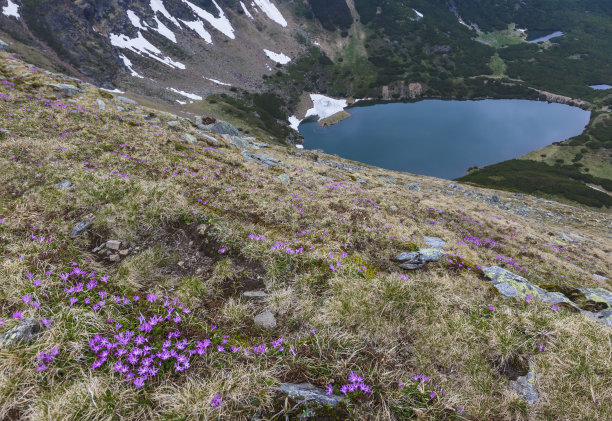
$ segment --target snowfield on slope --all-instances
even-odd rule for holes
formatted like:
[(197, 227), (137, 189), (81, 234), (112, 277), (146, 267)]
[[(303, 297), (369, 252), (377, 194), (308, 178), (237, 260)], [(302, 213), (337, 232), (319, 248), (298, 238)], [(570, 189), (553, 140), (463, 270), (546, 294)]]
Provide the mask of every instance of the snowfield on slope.
[(277, 63), (283, 64), (283, 65), (288, 63), (292, 60), (288, 56), (282, 53), (276, 53), (272, 51), (265, 49), (264, 50), (264, 51), (268, 58)]
[(7, 0), (7, 6), (4, 6), (2, 11), (3, 15), (7, 16), (8, 17), (15, 17), (16, 19), (20, 19), (19, 11), (18, 10), (19, 6), (11, 0)]
[(170, 67), (184, 70), (186, 66), (179, 62), (174, 61), (168, 57), (161, 56), (161, 51), (147, 40), (144, 37), (139, 30), (137, 37), (132, 39), (125, 35), (121, 34), (110, 34), (110, 41), (113, 46), (124, 49), (127, 49), (141, 56), (147, 56), (156, 60)]
[(336, 99), (332, 98), (319, 94), (311, 94), (310, 96), (313, 103), (313, 108), (309, 109), (306, 113), (306, 118), (312, 116), (318, 116), (320, 120), (331, 116), (339, 112), (344, 110), (348, 105), (347, 100), (343, 99)]
[(287, 22), (283, 16), (273, 3), (269, 0), (254, 0), (252, 4), (256, 5), (272, 20), (285, 28), (287, 26)]

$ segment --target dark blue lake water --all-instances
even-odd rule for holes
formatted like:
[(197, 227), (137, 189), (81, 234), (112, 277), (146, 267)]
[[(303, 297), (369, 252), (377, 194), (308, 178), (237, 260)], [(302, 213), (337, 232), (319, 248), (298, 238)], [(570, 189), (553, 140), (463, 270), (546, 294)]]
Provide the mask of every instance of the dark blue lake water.
[(389, 169), (450, 179), (463, 176), (469, 167), (488, 165), (517, 157), (556, 141), (561, 141), (582, 133), (589, 120), (590, 112), (578, 108), (560, 104), (522, 100), (445, 101), (441, 100), (425, 100), (414, 103), (402, 103), (382, 104), (348, 109), (351, 117), (334, 126), (322, 127), (317, 123), (304, 123), (298, 128), (305, 139), (304, 145), (305, 149), (317, 149), (349, 159)]

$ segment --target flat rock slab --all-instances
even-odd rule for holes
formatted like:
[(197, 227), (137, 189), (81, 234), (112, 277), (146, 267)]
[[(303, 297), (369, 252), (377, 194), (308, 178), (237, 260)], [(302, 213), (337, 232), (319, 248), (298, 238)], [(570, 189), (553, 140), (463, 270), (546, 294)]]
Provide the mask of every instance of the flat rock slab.
[(92, 225), (91, 221), (85, 220), (87, 221), (82, 221), (77, 223), (73, 228), (70, 233), (70, 237), (76, 237), (80, 235)]
[(423, 239), (424, 241), (429, 247), (434, 248), (442, 249), (446, 246), (446, 242), (439, 238), (435, 237), (424, 236)]
[(189, 144), (197, 144), (198, 140), (196, 137), (189, 133), (183, 133), (183, 139)]
[(530, 405), (535, 404), (539, 398), (539, 395), (535, 389), (535, 375), (533, 372), (529, 372), (527, 375), (519, 377), (515, 380), (511, 380), (509, 383), (509, 387), (513, 390)]
[(278, 165), (282, 162), (268, 155), (262, 154), (254, 154), (243, 150), (241, 154), (242, 154), (247, 161), (255, 162), (267, 168), (271, 168)]
[(117, 99), (122, 102), (128, 104), (135, 105), (139, 105), (139, 103), (129, 98), (122, 96), (118, 96)]
[(70, 190), (72, 186), (72, 183), (68, 180), (63, 180), (56, 184), (55, 183), (55, 187), (60, 190)]
[(292, 383), (284, 383), (280, 385), (280, 390), (292, 398), (299, 398), (306, 401), (315, 402), (321, 405), (328, 405), (335, 407), (345, 399), (343, 397), (335, 395), (327, 396), (324, 390), (320, 389), (309, 383), (296, 384)]
[(254, 322), (255, 324), (264, 328), (268, 329), (276, 327), (277, 323), (273, 313), (267, 310), (263, 312), (254, 317)]
[(31, 341), (37, 336), (41, 329), (40, 323), (34, 319), (26, 319), (21, 322), (0, 336), (0, 349), (7, 348), (17, 343), (22, 342), (26, 343)]
[(67, 97), (71, 97), (81, 93), (84, 93), (85, 91), (73, 85), (67, 84), (47, 84), (54, 89), (59, 91), (64, 95)]

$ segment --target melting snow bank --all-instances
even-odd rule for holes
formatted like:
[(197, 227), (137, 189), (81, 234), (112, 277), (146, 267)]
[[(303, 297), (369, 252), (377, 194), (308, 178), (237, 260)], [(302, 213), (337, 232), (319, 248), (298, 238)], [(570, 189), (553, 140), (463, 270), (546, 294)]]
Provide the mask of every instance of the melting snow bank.
[(102, 90), (111, 93), (124, 94), (125, 92), (118, 89), (111, 90), (103, 88), (99, 88)]
[(253, 20), (254, 18), (245, 5), (242, 1), (240, 3), (242, 7), (242, 8), (246, 15), (249, 19)]
[(203, 98), (202, 97), (198, 95), (185, 92), (172, 88), (167, 88), (171, 91), (183, 96), (192, 100), (199, 101), (203, 100)]
[(110, 33), (110, 41), (113, 46), (124, 49), (128, 49), (140, 55), (145, 55), (158, 61), (172, 68), (185, 69), (185, 65), (179, 62), (174, 61), (168, 57), (161, 56), (161, 51), (144, 38), (140, 30), (138, 33), (138, 37), (131, 39), (125, 35)]
[(218, 80), (210, 78), (204, 78), (216, 84), (224, 86), (232, 86), (231, 84), (222, 82)]
[(289, 63), (291, 60), (288, 56), (282, 53), (276, 53), (266, 49), (264, 49), (265, 54), (272, 60), (283, 65)]
[(131, 76), (140, 78), (144, 78), (143, 76), (134, 71), (132, 67), (133, 65), (131, 62), (125, 55), (121, 54), (119, 56), (123, 61), (125, 66), (130, 70), (131, 74)]
[(416, 14), (418, 17), (418, 19), (421, 19), (425, 16), (422, 13), (413, 8), (413, 10)]
[(287, 26), (287, 22), (279, 11), (274, 4), (272, 4), (270, 0), (253, 0), (253, 3), (257, 5), (270, 19), (282, 26), (285, 27)]
[[(344, 110), (348, 105), (347, 100), (330, 98), (320, 94), (310, 94), (310, 97), (313, 103), (313, 107), (306, 112), (305, 118), (316, 116), (318, 117), (318, 121), (329, 117)], [(288, 119), (291, 128), (297, 131), (300, 124), (303, 120), (293, 115)]]
[(190, 7), (195, 14), (206, 21), (216, 29), (231, 39), (235, 39), (234, 30), (230, 22), (220, 7), (215, 0), (212, 0), (219, 13), (219, 17), (217, 18), (213, 15), (207, 11), (193, 4), (186, 0), (183, 0), (183, 3)]
[(8, 0), (7, 6), (3, 7), (2, 14), (8, 17), (12, 16), (16, 18), (16, 19), (20, 19), (19, 11), (18, 10), (19, 6), (17, 4), (10, 0)]

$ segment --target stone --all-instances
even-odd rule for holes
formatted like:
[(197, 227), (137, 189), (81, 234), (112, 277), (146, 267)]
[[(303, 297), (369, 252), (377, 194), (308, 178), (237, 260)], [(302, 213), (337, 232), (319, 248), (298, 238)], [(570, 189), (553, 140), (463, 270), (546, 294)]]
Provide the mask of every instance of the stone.
[(80, 235), (92, 225), (92, 221), (84, 220), (86, 221), (81, 221), (76, 224), (72, 229), (70, 235), (70, 237), (76, 237)]
[(213, 137), (208, 135), (202, 131), (197, 131), (198, 135), (206, 140), (211, 142), (214, 143), (218, 143), (219, 141), (217, 139)]
[(120, 260), (120, 256), (117, 254), (112, 254), (109, 258), (110, 261), (113, 262), (119, 262)]
[(596, 274), (592, 274), (593, 278), (598, 281), (603, 282), (610, 280), (607, 277)]
[(211, 132), (219, 134), (226, 134), (232, 136), (240, 136), (240, 133), (237, 128), (230, 124), (223, 121), (219, 121), (215, 123), (204, 127)]
[(105, 244), (107, 249), (114, 250), (119, 250), (121, 246), (121, 241), (117, 240), (108, 240)]
[(330, 160), (323, 159), (319, 159), (319, 162), (334, 168), (339, 169), (345, 170), (351, 172), (360, 171), (358, 170), (363, 170), (364, 168), (360, 166), (348, 164)]
[(320, 405), (327, 405), (335, 407), (345, 399), (343, 397), (335, 395), (328, 396), (325, 391), (311, 384), (307, 383), (296, 384), (292, 383), (284, 383), (279, 386), (281, 391), (294, 399), (299, 398), (303, 400), (316, 403)]
[(116, 106), (117, 110), (121, 112), (125, 110), (125, 108), (121, 106), (117, 106), (117, 108)]
[(268, 294), (263, 291), (247, 291), (242, 294), (244, 298), (264, 298), (268, 296)]
[(243, 150), (241, 153), (245, 158), (248, 161), (256, 162), (263, 166), (267, 168), (271, 168), (277, 166), (281, 161), (264, 154), (254, 154)]
[(578, 291), (585, 295), (586, 300), (591, 301), (597, 303), (603, 303), (607, 304), (607, 308), (610, 309), (612, 308), (612, 292), (609, 291), (603, 288), (578, 288)]
[(55, 187), (60, 190), (70, 190), (72, 186), (72, 183), (68, 180), (63, 180), (58, 183), (55, 184)]
[(139, 103), (129, 98), (122, 96), (118, 96), (117, 99), (122, 102), (127, 104), (134, 105), (139, 105)]
[(424, 248), (419, 251), (420, 255), (421, 253), (422, 259), (426, 262), (437, 262), (441, 260), (445, 253), (441, 249), (435, 248)]
[(171, 120), (173, 121), (169, 121), (165, 124), (167, 124), (167, 126), (172, 127), (176, 127), (180, 125), (180, 122), (175, 120)]
[(416, 270), (420, 269), (425, 266), (425, 262), (418, 262), (416, 263), (404, 263), (399, 265), (400, 268), (408, 270)]
[(421, 188), (418, 184), (414, 183), (409, 183), (411, 184), (407, 184), (406, 187), (409, 190), (416, 191), (420, 191), (421, 189)]
[(0, 349), (8, 348), (9, 347), (20, 342), (27, 343), (33, 340), (37, 336), (41, 329), (40, 323), (36, 320), (31, 318), (22, 321), (12, 328), (0, 336)]
[(8, 44), (1, 40), (0, 41), (0, 51), (4, 51), (8, 50)]
[(99, 110), (104, 110), (106, 109), (106, 105), (104, 101), (100, 99), (96, 99), (96, 102), (99, 108)]
[(523, 399), (530, 405), (535, 404), (539, 398), (539, 395), (535, 389), (535, 373), (530, 371), (527, 375), (518, 377), (516, 380), (511, 380), (509, 383), (509, 387), (519, 395)]
[(251, 146), (248, 141), (247, 141), (239, 136), (222, 135), (228, 142), (236, 147), (236, 148), (241, 149), (249, 149), (252, 147)]
[(496, 203), (500, 203), (501, 201), (498, 194), (496, 193), (494, 193), (491, 197), (492, 202)]
[(397, 211), (398, 207), (394, 205), (392, 205), (388, 208), (392, 211)]
[(198, 140), (196, 137), (189, 133), (183, 133), (183, 137), (186, 142), (190, 144), (197, 144)]
[(282, 182), (286, 184), (291, 184), (291, 178), (286, 174), (280, 174), (277, 178)]
[(120, 256), (127, 256), (129, 254), (129, 250), (127, 249), (123, 249), (125, 250), (120, 250), (119, 252)]
[(396, 256), (396, 260), (402, 262), (416, 262), (422, 259), (419, 252), (403, 252)]
[(49, 86), (61, 92), (64, 96), (69, 97), (71, 97), (81, 93), (84, 93), (85, 91), (73, 85), (67, 84), (50, 84), (47, 86)]
[(277, 323), (273, 313), (268, 310), (267, 310), (263, 312), (254, 317), (254, 323), (257, 325), (267, 329), (276, 327)]
[(435, 237), (424, 236), (423, 239), (424, 241), (429, 247), (442, 249), (446, 246), (446, 242), (439, 238)]
[(203, 120), (202, 116), (195, 116), (194, 119), (194, 123), (196, 126), (201, 125), (203, 124)]
[(6, 129), (4, 129), (0, 128), (0, 134), (9, 134), (10, 132), (10, 130)]

